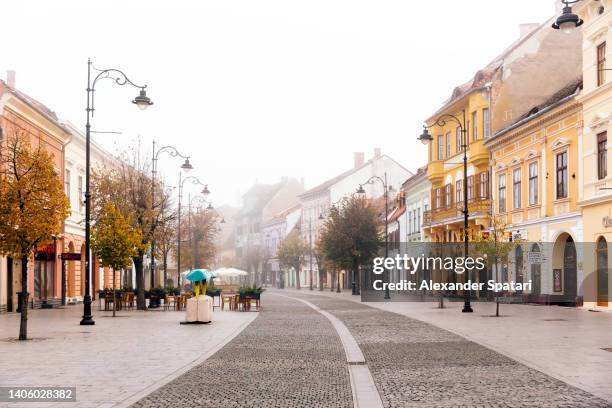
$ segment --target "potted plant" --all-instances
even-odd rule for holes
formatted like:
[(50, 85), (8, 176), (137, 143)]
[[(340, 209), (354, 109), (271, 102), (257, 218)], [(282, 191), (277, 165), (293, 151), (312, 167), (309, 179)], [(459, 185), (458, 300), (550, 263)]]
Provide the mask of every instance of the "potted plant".
[(164, 288), (160, 287), (157, 287), (152, 289), (149, 292), (149, 308), (157, 308), (161, 305), (160, 304), (161, 299), (165, 297), (166, 292)]
[(220, 296), (221, 292), (221, 290), (220, 288), (212, 287), (208, 287), (206, 291), (206, 295), (213, 297), (218, 296), (216, 297)]

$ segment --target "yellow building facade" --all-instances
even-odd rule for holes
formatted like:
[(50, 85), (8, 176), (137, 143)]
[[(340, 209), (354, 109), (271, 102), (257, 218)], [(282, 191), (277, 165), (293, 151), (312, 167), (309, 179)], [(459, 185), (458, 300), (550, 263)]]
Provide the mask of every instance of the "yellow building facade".
[(496, 134), (485, 142), (491, 154), (492, 213), (506, 229), (510, 238), (516, 242), (505, 263), (501, 279), (506, 282), (532, 282), (531, 289), (522, 293), (529, 301), (542, 303), (581, 304), (581, 286), (584, 276), (582, 265), (582, 252), (583, 224), (578, 201), (580, 162), (580, 138), (582, 134), (582, 106), (576, 99), (581, 85), (579, 80), (566, 85), (550, 102), (533, 109), (514, 125)]
[(612, 109), (612, 71), (606, 71), (612, 67), (607, 62), (612, 44), (612, 0), (584, 0), (574, 5), (574, 10), (585, 21), (578, 31), (582, 31), (582, 49), (584, 90), (579, 98), (583, 106), (584, 130), (581, 140), (581, 150), (579, 204), (582, 211), (584, 225), (585, 255), (585, 270), (589, 273), (585, 276), (584, 287), (585, 308), (611, 308), (612, 281), (610, 274), (612, 263), (609, 256), (612, 239), (612, 171), (609, 166), (611, 158), (608, 150)]
[(477, 87), (457, 100), (428, 121), (433, 139), (429, 146), (429, 159), (427, 175), (432, 186), (431, 195), (431, 207), (424, 215), (425, 232), (433, 242), (462, 242), (464, 223), (463, 212), (464, 204), (463, 181), (464, 177), (462, 132), (460, 124), (452, 120), (435, 121), (438, 117), (443, 118), (450, 114), (460, 119), (461, 125), (465, 114), (465, 125), (467, 129), (468, 182), (469, 234), (487, 227), (490, 206), (489, 187), (489, 155), (484, 143), (490, 128), (490, 115), (488, 99), (489, 88)]

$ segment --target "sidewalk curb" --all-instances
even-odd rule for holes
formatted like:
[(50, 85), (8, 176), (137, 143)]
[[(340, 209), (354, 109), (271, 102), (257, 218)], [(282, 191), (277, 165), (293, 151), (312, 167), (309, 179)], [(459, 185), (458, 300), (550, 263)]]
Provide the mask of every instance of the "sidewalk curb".
[(140, 391), (119, 402), (111, 406), (114, 408), (126, 408), (130, 406), (145, 397), (159, 388), (167, 384), (176, 378), (204, 362), (232, 340), (239, 334), (259, 316), (259, 313), (253, 313), (250, 317), (214, 347), (193, 361), (179, 368), (157, 381), (149, 385)]

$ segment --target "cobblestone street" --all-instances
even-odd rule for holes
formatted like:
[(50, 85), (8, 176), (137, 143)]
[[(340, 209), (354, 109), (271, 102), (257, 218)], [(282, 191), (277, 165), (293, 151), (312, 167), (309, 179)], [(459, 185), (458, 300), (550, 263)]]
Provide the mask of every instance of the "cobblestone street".
[[(313, 296), (304, 291), (290, 296), (303, 298), (337, 317), (347, 326), (363, 353), (385, 407), (608, 407), (612, 405), (590, 394), (521, 364), (503, 355), (444, 330), (419, 321), (345, 300)], [(266, 294), (265, 308), (258, 318), (239, 335), (204, 363), (164, 386), (137, 403), (134, 407), (352, 407), (351, 383), (341, 342), (332, 325), (318, 312), (292, 299)]]
[(357, 303), (316, 296), (307, 296), (308, 300), (338, 317), (348, 327), (363, 351), (381, 396), (386, 407), (543, 407), (608, 407), (612, 405), (585, 392), (516, 362), (496, 352), (431, 325), (396, 314), (375, 309)]
[(263, 312), (239, 335), (204, 363), (172, 381), (132, 406), (137, 407), (208, 407), (212, 408), (241, 407), (291, 408), (312, 407), (352, 407), (351, 385), (344, 352), (339, 338), (332, 326), (325, 317), (299, 302), (276, 296), (265, 296)]

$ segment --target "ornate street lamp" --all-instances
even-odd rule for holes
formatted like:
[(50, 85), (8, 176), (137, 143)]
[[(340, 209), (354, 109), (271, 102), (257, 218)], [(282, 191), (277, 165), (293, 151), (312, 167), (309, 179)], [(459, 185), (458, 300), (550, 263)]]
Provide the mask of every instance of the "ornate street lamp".
[[(389, 245), (388, 238), (388, 193), (393, 190), (389, 185), (387, 179), (387, 174), (385, 171), (384, 175), (384, 179), (378, 176), (373, 176), (364, 183), (359, 185), (357, 192), (357, 194), (361, 196), (365, 196), (367, 191), (363, 188), (363, 184), (373, 184), (376, 182), (380, 182), (382, 185), (384, 190), (385, 208), (385, 258), (388, 258)], [(385, 288), (385, 292), (384, 299), (389, 301), (390, 295), (388, 284)], [(385, 271), (385, 277), (386, 283), (389, 283), (389, 271)], [(354, 281), (353, 284), (354, 287)]]
[[(95, 87), (98, 80), (107, 78), (112, 79), (118, 86), (129, 85), (140, 89), (139, 95), (135, 97), (132, 102), (138, 106), (142, 111), (153, 104), (151, 100), (146, 94), (146, 89), (147, 85), (140, 86), (131, 81), (121, 70), (115, 69), (106, 69), (100, 70), (93, 67), (91, 60), (88, 58), (87, 67), (87, 86), (86, 91), (87, 95), (86, 114), (87, 112), (86, 131), (86, 160), (85, 191), (85, 294), (83, 302), (84, 308), (81, 325), (95, 325), (91, 310), (91, 291), (90, 287), (91, 281), (91, 203), (90, 180), (90, 149), (91, 119), (93, 116), (95, 108), (94, 103), (94, 97)], [(97, 73), (92, 82), (92, 69)]]
[[(185, 159), (180, 168), (186, 172), (188, 172), (194, 168), (189, 161), (189, 156), (183, 156), (174, 146), (164, 146), (156, 150), (156, 144), (153, 140), (152, 159), (152, 193), (151, 191), (152, 198), (151, 207), (154, 211), (155, 203), (155, 192), (156, 178), (158, 157), (163, 151), (173, 157), (180, 157)], [(151, 244), (151, 269), (150, 286), (152, 289), (155, 285), (155, 271), (156, 261), (155, 257), (156, 253), (156, 241), (154, 237)], [(164, 280), (164, 287), (166, 286), (166, 282)]]
[[(468, 234), (469, 218), (468, 191), (467, 172), (468, 168), (467, 161), (467, 144), (468, 138), (467, 131), (465, 110), (462, 110), (462, 119), (450, 114), (441, 115), (431, 126), (424, 125), (423, 133), (419, 135), (418, 140), (425, 144), (430, 143), (433, 139), (427, 130), (434, 126), (444, 127), (449, 122), (453, 122), (457, 124), (461, 131), (462, 139), (463, 161), (463, 199), (464, 207), (463, 211), (464, 219), (464, 257), (467, 258), (469, 250), (469, 239)], [(464, 306), (461, 312), (468, 313), (473, 312), (470, 299), (471, 294), (469, 290), (464, 290)], [(470, 272), (466, 272), (468, 277), (467, 281), (469, 281)]]
[(581, 0), (561, 0), (565, 5), (561, 14), (552, 25), (552, 28), (560, 30), (567, 34), (571, 34), (577, 27), (581, 26), (584, 22), (580, 17), (572, 12), (571, 6)]
[(178, 213), (178, 220), (177, 243), (177, 285), (180, 289), (181, 281), (180, 283), (181, 263), (181, 216), (182, 194), (184, 183), (189, 180), (192, 184), (204, 186), (203, 190), (201, 192), (202, 195), (206, 197), (210, 194), (207, 184), (202, 183), (198, 178), (194, 176), (190, 176), (183, 179), (182, 176), (182, 171), (179, 174), (179, 190)]

